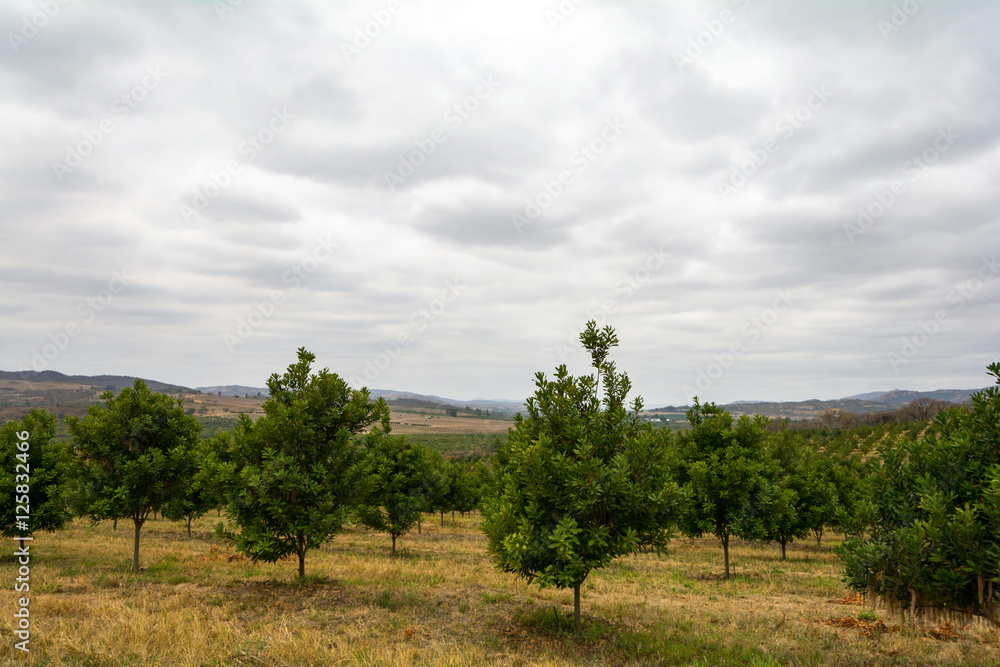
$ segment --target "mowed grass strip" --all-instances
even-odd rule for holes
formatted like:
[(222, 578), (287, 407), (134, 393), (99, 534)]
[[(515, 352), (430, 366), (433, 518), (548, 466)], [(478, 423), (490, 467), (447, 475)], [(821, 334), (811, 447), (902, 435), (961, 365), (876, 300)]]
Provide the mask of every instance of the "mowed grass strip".
[[(137, 578), (128, 573), (132, 536), (130, 523), (92, 525), (78, 520), (62, 532), (38, 534), (31, 544), (31, 652), (14, 650), (14, 626), (16, 561), (6, 554), (0, 560), (5, 641), (0, 646), (0, 663), (26, 665), (627, 665), (872, 665), (1000, 665), (997, 632), (979, 627), (955, 628), (938, 640), (917, 629), (905, 627), (867, 636), (853, 628), (823, 622), (871, 613), (862, 606), (836, 603), (851, 597), (840, 581), (840, 565), (827, 540), (819, 551), (811, 542), (793, 543), (784, 562), (775, 545), (734, 542), (731, 554), (736, 576), (723, 580), (721, 547), (713, 539), (675, 539), (668, 554), (627, 557), (590, 576), (583, 588), (584, 632), (571, 632), (572, 592), (533, 587), (492, 567), (476, 515), (451, 520), (428, 516), (421, 533), (402, 537), (399, 557), (391, 558), (389, 537), (354, 527), (306, 557), (307, 579), (296, 581), (296, 562), (253, 563), (229, 549), (213, 530), (221, 519), (213, 515), (195, 522), (193, 539), (188, 540), (183, 526), (162, 520), (148, 522), (142, 532), (141, 561), (145, 569)], [(882, 616), (887, 626), (899, 625), (899, 618)]]

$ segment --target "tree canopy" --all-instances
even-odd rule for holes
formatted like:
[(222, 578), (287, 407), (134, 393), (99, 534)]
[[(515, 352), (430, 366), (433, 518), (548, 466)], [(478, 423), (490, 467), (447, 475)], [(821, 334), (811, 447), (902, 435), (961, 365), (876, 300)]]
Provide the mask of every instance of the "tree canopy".
[[(66, 501), (65, 486), (71, 477), (71, 448), (65, 444), (50, 442), (55, 433), (55, 417), (44, 410), (33, 409), (19, 421), (5, 421), (0, 428), (0, 495), (9, 500), (0, 506), (0, 531), (5, 536), (28, 535), (37, 530), (55, 530), (61, 528), (71, 517)], [(19, 528), (17, 516), (28, 516)], [(27, 512), (18, 511), (17, 505), (27, 506)]]
[(877, 450), (878, 460), (865, 501), (860, 502), (854, 536), (841, 547), (848, 583), (856, 590), (872, 595), (911, 615), (930, 609), (976, 614), (1000, 626), (1000, 554), (1000, 363), (991, 364), (987, 370), (996, 380), (996, 385), (971, 396), (971, 410), (953, 408), (940, 412), (936, 418), (936, 433), (922, 439), (883, 443)]
[(95, 521), (131, 517), (135, 527), (132, 572), (139, 572), (139, 544), (142, 525), (154, 510), (161, 510), (177, 493), (192, 469), (192, 448), (198, 441), (200, 425), (194, 417), (185, 414), (182, 401), (160, 393), (153, 393), (141, 379), (136, 379), (133, 388), (124, 388), (116, 395), (109, 391), (102, 394), (103, 405), (91, 405), (85, 418), (68, 417), (67, 422), (73, 438), (80, 466), (79, 476), (82, 484), (81, 512)]
[[(666, 547), (676, 502), (675, 490), (668, 477), (666, 460), (669, 432), (657, 432), (637, 418), (643, 402), (637, 397), (629, 410), (624, 402), (631, 387), (628, 377), (606, 358), (619, 341), (610, 326), (599, 331), (592, 320), (579, 338), (591, 356), (594, 374), (573, 378), (562, 364), (551, 381), (542, 373), (536, 374), (536, 392), (527, 402), (527, 416), (518, 413), (507, 438), (497, 454), (491, 484), (483, 493), (483, 529), (489, 538), (488, 549), (498, 568), (544, 586), (574, 589), (574, 623), (580, 627), (580, 587), (592, 570), (603, 567), (619, 556)], [(603, 401), (598, 393), (603, 383)]]
[(362, 469), (362, 484), (364, 492), (356, 512), (357, 520), (364, 526), (389, 534), (392, 541), (392, 553), (396, 554), (396, 540), (416, 524), (427, 505), (428, 480), (433, 471), (431, 460), (425, 448), (407, 441), (404, 437), (390, 435), (387, 414), (381, 426), (373, 428), (365, 438), (365, 451)]
[(254, 422), (243, 414), (234, 435), (230, 456), (234, 489), (229, 502), (229, 514), (241, 530), (230, 536), (238, 549), (254, 561), (274, 562), (291, 554), (298, 555), (298, 577), (305, 577), (305, 559), (307, 551), (331, 539), (342, 529), (348, 514), (358, 499), (359, 463), (361, 454), (353, 436), (387, 416), (388, 408), (382, 398), (372, 403), (368, 390), (353, 390), (339, 376), (324, 369), (315, 374), (309, 372), (316, 356), (300, 347), (297, 363), (290, 365), (284, 375), (273, 374), (267, 382), (271, 397), (263, 405), (265, 415)]
[(774, 462), (767, 457), (764, 446), (767, 437), (766, 418), (742, 416), (735, 422), (730, 413), (712, 403), (702, 404), (695, 397), (693, 406), (686, 414), (692, 428), (680, 434), (671, 460), (673, 477), (683, 490), (685, 499), (679, 522), (680, 529), (686, 536), (697, 537), (709, 532), (719, 538), (723, 547), (726, 579), (730, 577), (729, 542), (732, 536), (748, 539), (761, 539), (767, 537), (765, 518), (778, 502), (789, 505), (793, 499), (787, 494), (777, 494), (771, 480), (775, 477)]

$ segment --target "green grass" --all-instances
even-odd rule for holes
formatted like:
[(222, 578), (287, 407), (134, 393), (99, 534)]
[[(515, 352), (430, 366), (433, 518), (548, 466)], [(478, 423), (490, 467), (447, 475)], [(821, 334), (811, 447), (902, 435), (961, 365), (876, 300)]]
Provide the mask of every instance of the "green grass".
[(235, 428), (238, 422), (238, 417), (204, 416), (195, 414), (194, 416), (201, 425), (202, 429), (200, 437), (204, 439), (214, 437)]
[(505, 433), (485, 433), (459, 434), (447, 433), (445, 434), (406, 434), (406, 439), (414, 443), (428, 447), (444, 455), (458, 456), (489, 455), (495, 453), (498, 447), (498, 441), (505, 437)]

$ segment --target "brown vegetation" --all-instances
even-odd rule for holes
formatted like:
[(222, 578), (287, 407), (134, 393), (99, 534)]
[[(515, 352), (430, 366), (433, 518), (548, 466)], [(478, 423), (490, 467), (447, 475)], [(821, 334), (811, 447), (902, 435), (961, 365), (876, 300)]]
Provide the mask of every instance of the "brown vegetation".
[[(952, 626), (925, 631), (901, 626), (889, 632), (862, 632), (877, 619), (844, 621), (845, 611), (862, 609), (837, 603), (850, 599), (840, 579), (840, 563), (827, 544), (818, 552), (812, 544), (792, 543), (788, 562), (780, 562), (774, 546), (733, 542), (732, 553), (736, 574), (729, 582), (719, 579), (719, 546), (715, 540), (675, 540), (669, 554), (627, 557), (589, 577), (584, 587), (588, 602), (582, 635), (570, 632), (572, 591), (540, 590), (494, 568), (485, 551), (485, 541), (474, 515), (440, 527), (426, 521), (422, 534), (405, 536), (400, 557), (390, 558), (388, 537), (353, 528), (311, 555), (311, 571), (319, 575), (295, 584), (295, 563), (255, 564), (232, 553), (211, 529), (220, 519), (210, 515), (195, 522), (195, 539), (187, 539), (182, 525), (159, 520), (148, 523), (144, 554), (145, 570), (137, 577), (128, 574), (130, 532), (77, 521), (66, 531), (37, 535), (31, 549), (31, 653), (26, 655), (12, 649), (12, 614), (4, 614), (8, 640), (0, 646), (0, 663), (31, 665), (489, 665), (763, 664), (840, 665), (905, 664), (969, 665), (1000, 664), (997, 634)], [(14, 610), (12, 558), (5, 557), (0, 593), (0, 609)], [(890, 629), (900, 621), (886, 616), (878, 621)]]

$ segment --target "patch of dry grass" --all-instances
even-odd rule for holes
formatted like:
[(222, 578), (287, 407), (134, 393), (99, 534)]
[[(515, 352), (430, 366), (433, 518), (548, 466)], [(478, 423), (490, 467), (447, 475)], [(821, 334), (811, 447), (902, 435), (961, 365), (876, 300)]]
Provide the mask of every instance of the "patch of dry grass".
[[(736, 543), (731, 554), (737, 575), (728, 581), (720, 578), (722, 550), (714, 540), (676, 540), (668, 554), (630, 556), (591, 576), (583, 587), (585, 630), (578, 635), (569, 631), (572, 592), (537, 588), (495, 569), (485, 552), (486, 541), (472, 516), (442, 526), (429, 517), (421, 534), (404, 536), (400, 556), (391, 558), (388, 537), (353, 528), (307, 556), (307, 581), (295, 582), (296, 563), (255, 564), (230, 551), (211, 531), (219, 519), (211, 515), (196, 522), (194, 539), (187, 539), (182, 525), (152, 520), (143, 529), (140, 577), (129, 575), (131, 526), (90, 525), (80, 520), (60, 533), (38, 535), (32, 544), (31, 653), (13, 649), (15, 562), (3, 555), (0, 600), (6, 631), (0, 654), (3, 664), (104, 666), (119, 665), (594, 665), (612, 664), (975, 665), (1000, 664), (997, 633), (979, 628), (946, 627), (933, 632), (902, 626), (889, 631), (864, 632), (880, 625), (870, 618), (852, 622), (864, 610), (842, 585), (836, 555), (806, 544), (791, 544), (788, 561), (782, 562), (776, 546)], [(882, 616), (885, 627), (899, 626), (899, 620)]]

